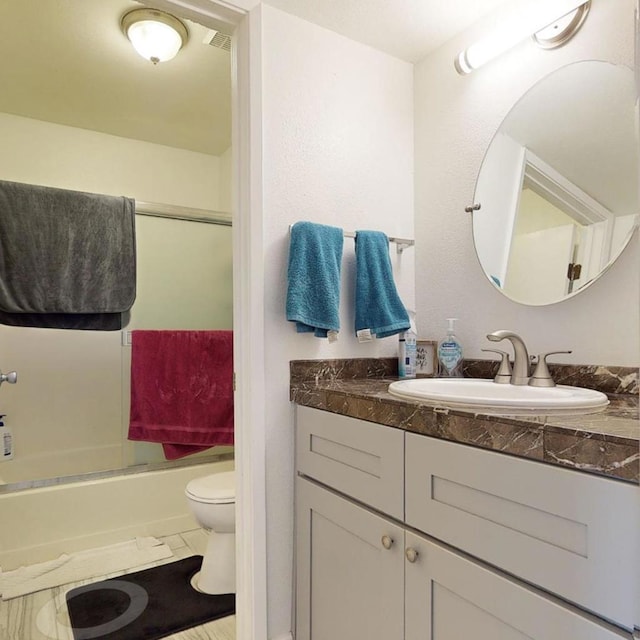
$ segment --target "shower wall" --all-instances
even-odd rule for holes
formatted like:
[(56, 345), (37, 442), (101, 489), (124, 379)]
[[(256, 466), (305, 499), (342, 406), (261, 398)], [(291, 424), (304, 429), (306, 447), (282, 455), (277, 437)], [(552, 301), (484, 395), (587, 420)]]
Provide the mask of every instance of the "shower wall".
[[(0, 413), (7, 413), (6, 423), (13, 429), (15, 459), (0, 463), (0, 480), (6, 483), (76, 474), (162, 459), (160, 445), (127, 442), (130, 347), (126, 345), (127, 332), (92, 332), (0, 327), (0, 371), (18, 370), (18, 384), (0, 387)], [(0, 179), (115, 195), (126, 195), (142, 201), (221, 211), (230, 202), (229, 153), (216, 157), (0, 113)], [(232, 327), (232, 277), (231, 228), (225, 226), (137, 216), (138, 270), (138, 294), (128, 328), (227, 329)]]

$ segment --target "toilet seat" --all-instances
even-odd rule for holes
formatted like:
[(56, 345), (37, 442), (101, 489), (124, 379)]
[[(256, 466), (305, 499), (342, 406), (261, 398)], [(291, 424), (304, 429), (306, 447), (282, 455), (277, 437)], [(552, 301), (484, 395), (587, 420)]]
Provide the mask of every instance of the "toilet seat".
[(192, 480), (187, 485), (185, 491), (186, 495), (196, 501), (209, 504), (231, 504), (235, 502), (235, 475), (232, 470), (231, 472), (226, 472), (218, 473)]

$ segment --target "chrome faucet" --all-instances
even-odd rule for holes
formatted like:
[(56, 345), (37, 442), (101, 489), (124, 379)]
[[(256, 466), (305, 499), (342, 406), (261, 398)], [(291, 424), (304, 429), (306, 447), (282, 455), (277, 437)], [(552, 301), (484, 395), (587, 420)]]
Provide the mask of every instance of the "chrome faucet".
[(510, 382), (514, 385), (527, 385), (529, 382), (529, 355), (525, 344), (522, 338), (513, 332), (508, 330), (499, 330), (487, 335), (487, 339), (493, 342), (498, 342), (504, 339), (510, 340), (514, 349), (514, 360), (512, 373)]

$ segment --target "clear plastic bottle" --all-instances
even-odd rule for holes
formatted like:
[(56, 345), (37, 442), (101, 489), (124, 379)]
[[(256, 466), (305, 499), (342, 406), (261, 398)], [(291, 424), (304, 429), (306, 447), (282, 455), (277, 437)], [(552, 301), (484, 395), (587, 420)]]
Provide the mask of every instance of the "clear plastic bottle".
[(13, 459), (13, 439), (11, 430), (6, 426), (4, 420), (7, 414), (2, 414), (0, 417), (0, 434), (1, 456), (1, 460), (9, 460)]
[(462, 367), (463, 363), (463, 354), (462, 347), (455, 334), (455, 326), (456, 317), (447, 319), (448, 324), (447, 335), (438, 343), (438, 361), (439, 369), (438, 373), (439, 377), (463, 377)]
[(416, 378), (417, 334), (415, 328), (415, 314), (410, 311), (410, 328), (399, 334), (398, 374), (400, 378)]

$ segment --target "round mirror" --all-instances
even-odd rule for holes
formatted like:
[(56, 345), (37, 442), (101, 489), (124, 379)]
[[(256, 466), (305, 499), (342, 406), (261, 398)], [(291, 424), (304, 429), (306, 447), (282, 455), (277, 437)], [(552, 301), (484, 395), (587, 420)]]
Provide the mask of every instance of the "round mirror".
[(482, 163), (473, 200), (481, 206), (473, 212), (473, 235), (477, 254), (485, 274), (497, 288), (514, 301), (530, 305), (544, 305), (561, 301), (585, 288), (610, 266), (628, 243), (638, 223), (638, 140), (634, 117), (635, 89), (633, 72), (630, 68), (600, 61), (582, 61), (560, 68), (536, 84), (513, 107), (494, 136)]

